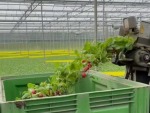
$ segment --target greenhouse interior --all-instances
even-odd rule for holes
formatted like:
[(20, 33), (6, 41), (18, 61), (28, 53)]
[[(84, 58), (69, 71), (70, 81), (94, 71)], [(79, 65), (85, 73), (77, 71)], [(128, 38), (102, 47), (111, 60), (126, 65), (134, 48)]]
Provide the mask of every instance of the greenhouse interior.
[(150, 63), (150, 0), (1, 0), (0, 3), (0, 83), (0, 113), (150, 113), (149, 108), (149, 99)]

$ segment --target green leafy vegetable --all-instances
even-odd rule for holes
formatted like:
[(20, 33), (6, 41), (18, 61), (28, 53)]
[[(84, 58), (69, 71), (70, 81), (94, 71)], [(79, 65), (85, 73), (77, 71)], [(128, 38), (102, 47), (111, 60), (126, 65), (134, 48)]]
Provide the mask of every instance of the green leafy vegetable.
[(84, 47), (83, 47), (82, 51), (75, 51), (76, 57), (72, 63), (63, 64), (58, 67), (55, 73), (55, 75), (51, 76), (47, 81), (43, 82), (42, 82), (38, 85), (30, 83), (28, 83), (27, 88), (28, 86), (28, 91), (24, 91), (22, 94), (21, 100), (22, 99), (37, 98), (41, 98), (47, 96), (57, 96), (67, 94), (74, 93), (74, 89), (73, 89), (75, 84), (78, 80), (86, 77), (87, 75), (88, 70), (92, 68), (93, 69), (99, 65), (108, 61), (109, 61), (112, 55), (112, 54), (121, 52), (122, 51), (127, 51), (132, 49), (134, 43), (134, 39), (130, 37), (121, 37), (120, 36), (116, 37), (109, 38), (104, 42), (93, 43), (89, 42), (85, 43)]

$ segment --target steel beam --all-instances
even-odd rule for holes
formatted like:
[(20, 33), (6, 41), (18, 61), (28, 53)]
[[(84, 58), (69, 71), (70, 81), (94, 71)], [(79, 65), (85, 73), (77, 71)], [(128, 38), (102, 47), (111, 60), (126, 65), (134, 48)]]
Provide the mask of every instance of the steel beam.
[[(83, 0), (77, 0), (79, 1), (75, 0), (42, 0), (43, 1), (43, 3), (47, 3), (51, 4), (49, 3), (54, 4), (67, 4), (68, 5), (69, 4), (74, 5), (72, 4), (81, 5), (86, 3), (90, 4), (94, 4), (94, 1), (85, 0), (87, 1)], [(120, 2), (108, 1), (102, 2), (104, 1), (98, 1), (97, 4), (100, 5), (104, 5), (102, 4), (109, 5), (119, 5), (134, 6), (144, 6), (142, 5), (146, 6), (150, 6), (150, 2), (131, 2), (133, 1), (129, 2), (127, 2), (123, 1), (125, 2)], [(32, 3), (34, 1), (32, 0), (25, 0), (27, 1), (23, 0), (1, 0), (1, 2), (17, 3), (26, 3), (24, 2), (28, 3)], [(36, 0), (37, 2), (40, 1), (42, 1), (40, 0)]]
[[(29, 18), (29, 16), (32, 12), (39, 4), (39, 3), (35, 6), (32, 8), (32, 7), (36, 0), (34, 0), (28, 8), (23, 14), (20, 18), (19, 20), (14, 26), (11, 31), (12, 33), (13, 29), (14, 31), (16, 27), (20, 27), (19, 26), (22, 22), (23, 18), (25, 21), (28, 16)], [(26, 12), (31, 11), (28, 13)]]
[[(69, 10), (47, 10), (43, 9), (43, 12), (53, 12), (54, 13), (55, 12), (60, 13), (64, 12), (63, 13), (75, 12), (73, 13), (77, 12), (78, 14), (78, 12), (85, 13), (92, 13), (95, 11), (87, 10), (82, 10), (84, 11), (76, 10), (75, 11)], [(129, 11), (115, 11), (109, 10), (111, 11), (104, 11), (107, 13), (150, 13), (147, 9), (147, 11), (136, 11), (138, 10), (132, 11), (133, 10)], [(20, 13), (20, 11), (24, 12), (27, 10), (25, 9), (0, 9), (0, 11), (9, 11), (13, 12), (14, 10), (14, 12), (19, 11)], [(41, 12), (41, 10), (37, 10), (37, 9), (32, 12)], [(100, 10), (99, 12), (99, 10), (96, 12), (100, 13), (104, 12)], [(31, 10), (27, 11), (27, 12), (31, 12), (29, 11)]]
[(97, 41), (98, 36), (97, 32), (98, 34), (97, 21), (97, 12), (98, 14), (97, 9), (97, 0), (94, 0), (94, 17), (95, 27), (94, 25), (95, 29), (94, 27), (95, 33), (95, 44)]
[[(32, 2), (28, 3), (27, 2), (21, 3), (14, 3), (8, 2), (10, 3), (5, 2), (1, 2), (0, 5), (1, 7), (1, 5), (12, 6), (24, 6), (32, 4), (30, 3)], [(83, 5), (81, 4), (77, 4), (79, 5), (75, 4), (68, 5), (66, 4), (55, 4), (56, 7), (74, 7), (74, 5), (79, 6)], [(148, 7), (144, 5), (139, 6), (131, 5), (132, 6), (128, 6), (128, 8), (137, 8), (146, 7), (144, 8)], [(52, 5), (49, 1), (49, 3), (43, 3), (43, 6), (50, 6), (51, 5), (52, 7), (53, 3)], [(117, 8), (122, 8), (127, 6), (124, 5), (121, 5), (117, 6)], [(91, 4), (87, 5), (85, 6), (87, 7), (91, 7)], [(124, 2), (123, 1), (123, 3), (124, 3)], [(113, 7), (113, 4), (112, 5)]]
[[(45, 22), (57, 22), (55, 23), (60, 22), (65, 23), (68, 21), (66, 20), (43, 20), (44, 23)], [(69, 22), (84, 22), (82, 23), (90, 22), (94, 22), (94, 20), (69, 20)], [(36, 23), (41, 22), (39, 23), (43, 22), (40, 20), (22, 20), (22, 22), (27, 22), (29, 23), (38, 22)], [(0, 22), (18, 22), (18, 20), (0, 20)], [(115, 20), (113, 21), (114, 20), (104, 21), (106, 22), (122, 22), (120, 18), (120, 21), (119, 20)], [(104, 22), (102, 20), (98, 20), (98, 22)]]
[[(52, 30), (67, 30), (69, 29), (59, 28), (60, 29), (57, 28), (55, 29), (51, 29)], [(26, 31), (31, 30), (38, 30), (42, 32), (42, 29), (26, 29), (28, 30)], [(89, 28), (86, 29), (86, 28), (80, 30), (93, 30), (94, 33), (94, 29), (92, 28), (87, 29)], [(18, 29), (13, 31), (17, 31), (26, 30), (25, 28), (23, 29)], [(75, 28), (77, 29), (73, 28), (75, 29), (68, 28), (71, 30), (79, 30), (79, 28)], [(10, 29), (2, 29), (4, 28), (0, 29), (1, 30), (12, 30)], [(43, 31), (47, 30), (50, 31), (50, 29), (43, 29), (45, 30)]]
[[(123, 1), (125, 2), (121, 2), (107, 1), (97, 1), (98, 6), (99, 5), (104, 5), (102, 4), (109, 5), (118, 5), (119, 7), (119, 5), (134, 6), (144, 6), (142, 5), (146, 6), (150, 6), (150, 2), (131, 2), (133, 1), (129, 2), (127, 2)], [(87, 3), (90, 4), (94, 4), (94, 1), (92, 1), (86, 0), (88, 1), (82, 0), (77, 0), (79, 1), (75, 0), (43, 0), (43, 3), (60, 4), (75, 4), (79, 5)], [(41, 0), (37, 0), (35, 1), (39, 1)]]
[[(72, 18), (94, 18), (94, 15), (70, 15), (67, 17)], [(0, 17), (13, 17), (11, 18), (16, 17), (20, 17), (23, 15), (19, 14), (5, 14), (7, 15), (3, 14), (0, 14)], [(44, 17), (42, 18), (57, 18), (55, 17), (62, 18), (66, 18), (61, 16), (62, 15), (50, 15), (44, 14)], [(119, 17), (114, 15), (110, 15), (112, 16), (107, 16), (107, 18), (124, 18), (127, 16), (124, 16), (120, 15)], [(29, 18), (30, 17), (35, 18), (41, 18), (40, 13), (39, 15), (37, 14), (30, 14)], [(143, 18), (150, 18), (150, 15), (146, 16), (135, 16), (138, 18), (142, 17)], [(98, 18), (103, 18), (103, 16), (102, 15), (98, 15)]]

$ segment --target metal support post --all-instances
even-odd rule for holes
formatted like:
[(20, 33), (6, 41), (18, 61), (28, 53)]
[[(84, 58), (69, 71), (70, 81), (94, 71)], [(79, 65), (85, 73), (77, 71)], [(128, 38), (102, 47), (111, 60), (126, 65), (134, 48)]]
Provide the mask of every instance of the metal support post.
[(103, 0), (103, 42), (105, 39), (105, 31), (104, 33), (105, 27), (104, 29), (105, 23), (105, 3), (104, 5), (105, 0)]
[(43, 4), (42, 0), (41, 1), (41, 15), (42, 27), (42, 34), (43, 42), (44, 54), (44, 58), (46, 58), (45, 45), (45, 40), (44, 33), (44, 29), (43, 16)]
[(94, 3), (94, 13), (95, 25), (95, 44), (97, 41), (97, 30), (98, 32), (97, 27), (97, 0), (95, 0)]

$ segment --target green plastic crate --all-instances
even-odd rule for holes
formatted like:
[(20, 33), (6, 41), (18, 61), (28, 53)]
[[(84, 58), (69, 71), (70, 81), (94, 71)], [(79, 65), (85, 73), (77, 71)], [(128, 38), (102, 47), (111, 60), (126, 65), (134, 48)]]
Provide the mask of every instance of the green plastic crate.
[[(45, 80), (47, 79), (50, 74), (37, 75), (31, 76), (27, 76), (15, 78), (7, 78), (3, 80), (4, 88), (6, 93), (6, 102), (2, 102), (1, 105), (1, 113), (149, 113), (149, 86), (144, 84), (138, 83), (120, 78), (112, 77), (100, 74), (99, 72), (90, 71), (87, 78), (83, 79), (82, 79), (76, 84), (75, 88), (75, 92), (74, 94), (59, 96), (49, 97), (38, 99), (33, 99), (22, 101), (26, 104), (25, 105), (22, 109), (17, 108), (15, 102), (13, 101), (15, 97), (19, 95), (20, 91), (26, 87), (24, 87), (29, 81), (37, 84), (37, 80), (35, 83), (35, 79), (39, 79), (38, 83), (39, 82), (44, 80), (40, 78), (45, 76)], [(11, 91), (8, 90), (9, 87), (12, 87)], [(16, 82), (14, 81), (20, 81), (20, 83)], [(15, 92), (12, 91), (14, 90)]]
[(16, 97), (20, 97), (22, 92), (26, 90), (27, 90), (27, 83), (30, 83), (39, 84), (40, 82), (48, 80), (48, 77), (52, 75), (54, 73), (46, 73), (44, 74), (37, 74), (31, 75), (17, 76), (5, 77), (1, 78), (3, 82), (5, 91), (5, 100), (8, 101), (12, 101), (16, 99)]

